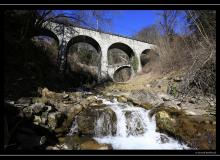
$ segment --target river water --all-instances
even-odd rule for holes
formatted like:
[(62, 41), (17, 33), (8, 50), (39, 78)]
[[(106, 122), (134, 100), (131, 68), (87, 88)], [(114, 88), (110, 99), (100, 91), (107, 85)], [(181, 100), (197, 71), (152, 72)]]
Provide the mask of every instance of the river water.
[[(107, 105), (107, 107), (114, 111), (116, 116), (116, 122), (112, 122), (108, 119), (108, 115), (104, 114), (98, 117), (95, 123), (95, 134), (94, 138), (97, 142), (111, 144), (114, 150), (115, 149), (161, 149), (191, 149), (184, 144), (179, 143), (178, 141), (172, 138), (167, 135), (162, 133), (156, 132), (156, 124), (155, 117), (149, 117), (149, 111), (151, 110), (146, 110), (140, 107), (130, 106), (124, 103), (119, 103), (115, 98), (112, 102), (98, 97), (97, 99), (102, 99), (103, 103)], [(100, 134), (104, 130), (102, 129), (109, 130), (108, 135), (104, 135)], [(116, 133), (113, 135), (111, 131), (114, 124), (116, 128)], [(74, 121), (72, 131), (76, 131), (77, 127), (76, 121), (75, 123)]]

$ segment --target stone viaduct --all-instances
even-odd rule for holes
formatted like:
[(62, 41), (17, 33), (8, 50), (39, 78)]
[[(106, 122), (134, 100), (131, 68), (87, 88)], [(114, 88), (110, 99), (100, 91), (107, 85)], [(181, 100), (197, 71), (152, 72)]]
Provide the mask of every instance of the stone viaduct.
[(157, 47), (155, 45), (140, 41), (122, 36), (108, 33), (100, 32), (96, 30), (82, 28), (69, 25), (52, 22), (45, 22), (43, 25), (44, 29), (42, 30), (43, 34), (54, 38), (57, 42), (59, 46), (59, 50), (58, 57), (60, 64), (61, 69), (63, 68), (67, 60), (68, 62), (67, 55), (68, 51), (71, 45), (81, 42), (88, 43), (94, 47), (101, 56), (99, 76), (99, 79), (103, 79), (109, 77), (113, 79), (114, 72), (122, 67), (127, 67), (131, 68), (133, 74), (135, 73), (131, 64), (123, 65), (117, 64), (119, 65), (108, 65), (108, 50), (110, 49), (117, 48), (123, 51), (128, 55), (130, 59), (136, 58), (138, 62), (137, 70), (135, 71), (140, 72), (142, 69), (140, 58), (141, 54), (147, 50), (154, 49)]

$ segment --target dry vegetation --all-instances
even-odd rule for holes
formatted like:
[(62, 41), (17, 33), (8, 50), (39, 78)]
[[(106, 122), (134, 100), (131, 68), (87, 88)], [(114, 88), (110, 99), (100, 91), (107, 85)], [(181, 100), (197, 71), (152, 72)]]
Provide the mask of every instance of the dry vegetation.
[[(207, 95), (210, 94), (215, 94), (216, 72), (216, 41), (215, 37), (216, 33), (216, 28), (215, 11), (186, 11), (184, 12), (186, 16), (189, 28), (189, 32), (181, 35), (175, 35), (174, 28), (176, 21), (177, 11), (164, 11), (162, 14), (163, 19), (159, 26), (155, 26), (155, 25), (145, 29), (137, 34), (137, 38), (144, 40), (144, 38), (158, 46), (156, 51), (159, 55), (159, 64), (158, 62), (151, 64), (154, 72), (158, 72), (164, 74), (166, 74), (172, 71), (177, 71), (181, 69), (185, 69), (187, 71), (184, 76), (184, 80), (180, 87), (180, 91), (184, 94), (195, 94), (202, 93)], [(143, 67), (143, 72), (148, 72), (149, 67)]]

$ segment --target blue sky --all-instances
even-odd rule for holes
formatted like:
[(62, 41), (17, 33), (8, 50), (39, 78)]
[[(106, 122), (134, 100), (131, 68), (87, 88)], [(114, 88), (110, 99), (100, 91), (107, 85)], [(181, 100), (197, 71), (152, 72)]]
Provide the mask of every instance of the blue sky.
[(122, 10), (124, 11), (119, 11), (119, 12), (112, 16), (112, 27), (110, 27), (110, 31), (114, 33), (123, 35), (128, 36), (132, 36), (143, 28), (155, 24), (158, 19), (158, 11), (149, 11), (151, 10), (146, 11), (140, 10), (134, 11), (128, 10), (130, 11)]
[[(99, 22), (99, 26), (101, 24), (104, 29), (104, 31), (125, 36), (131, 37), (135, 35), (137, 32), (146, 27), (154, 24), (158, 24), (159, 21), (161, 16), (160, 17), (161, 10), (106, 10), (108, 11), (103, 11), (103, 16), (108, 19), (111, 19), (111, 24), (107, 24), (103, 25)], [(184, 22), (183, 14), (181, 14), (178, 18), (176, 29), (177, 34), (178, 33), (183, 33), (185, 30), (183, 25), (185, 21)], [(95, 29), (97, 25), (96, 20), (91, 15), (90, 13), (85, 13), (88, 14), (84, 17), (87, 17), (90, 22)], [(74, 11), (67, 10), (69, 11), (64, 11), (65, 13), (72, 12)]]
[[(154, 24), (159, 24), (159, 22), (161, 18), (161, 10), (115, 10), (111, 11), (106, 11), (105, 15), (103, 15), (107, 18), (111, 19), (112, 21), (111, 25), (108, 25), (108, 24), (104, 26), (104, 30), (108, 32), (112, 32), (112, 33), (126, 36), (130, 37), (134, 36), (137, 32), (146, 27), (150, 26)], [(177, 23), (175, 29), (176, 33), (181, 33), (185, 32), (185, 21), (183, 12), (181, 12), (177, 19)], [(94, 27), (96, 27), (96, 22), (95, 20)]]

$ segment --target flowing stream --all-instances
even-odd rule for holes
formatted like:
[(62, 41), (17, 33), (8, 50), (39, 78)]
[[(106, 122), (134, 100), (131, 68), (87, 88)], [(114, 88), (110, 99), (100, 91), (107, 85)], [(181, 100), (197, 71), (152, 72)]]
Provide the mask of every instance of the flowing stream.
[[(189, 147), (184, 144), (179, 143), (178, 141), (162, 133), (156, 132), (156, 124), (155, 117), (149, 118), (149, 111), (151, 110), (146, 110), (140, 107), (128, 106), (130, 105), (123, 103), (119, 103), (115, 98), (112, 102), (101, 98), (97, 98), (102, 100), (104, 104), (114, 112), (116, 116), (116, 120), (112, 122), (112, 120), (106, 112), (98, 116), (95, 122), (95, 134), (94, 138), (97, 142), (111, 144), (114, 149), (189, 149)], [(77, 127), (76, 121), (73, 124), (72, 132), (74, 131), (76, 132)], [(112, 131), (114, 127), (116, 132), (114, 134)]]

